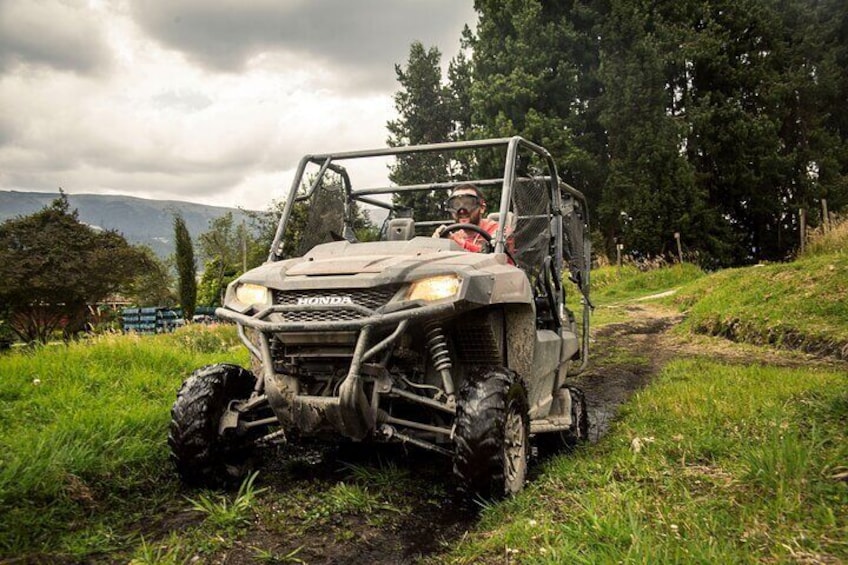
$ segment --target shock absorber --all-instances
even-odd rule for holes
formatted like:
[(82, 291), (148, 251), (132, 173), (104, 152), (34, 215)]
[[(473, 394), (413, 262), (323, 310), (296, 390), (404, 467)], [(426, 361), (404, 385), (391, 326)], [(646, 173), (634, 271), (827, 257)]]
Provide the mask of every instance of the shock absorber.
[(429, 323), (425, 328), (425, 335), (433, 366), (438, 371), (442, 378), (444, 390), (448, 398), (447, 401), (449, 405), (453, 405), (455, 401), (455, 391), (454, 384), (451, 373), (452, 364), (446, 338), (440, 324), (436, 323)]

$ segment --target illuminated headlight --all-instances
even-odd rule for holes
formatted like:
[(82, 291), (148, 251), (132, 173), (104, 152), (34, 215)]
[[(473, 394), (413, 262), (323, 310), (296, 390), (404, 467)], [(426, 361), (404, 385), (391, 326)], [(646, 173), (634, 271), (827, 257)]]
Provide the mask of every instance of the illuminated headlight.
[(410, 287), (407, 293), (407, 300), (413, 300), (434, 301), (453, 297), (459, 292), (461, 281), (456, 275), (445, 275), (420, 280), (413, 283)]
[(239, 302), (245, 305), (269, 305), (273, 302), (270, 290), (263, 286), (247, 283), (242, 283), (237, 286), (235, 290), (236, 297)]

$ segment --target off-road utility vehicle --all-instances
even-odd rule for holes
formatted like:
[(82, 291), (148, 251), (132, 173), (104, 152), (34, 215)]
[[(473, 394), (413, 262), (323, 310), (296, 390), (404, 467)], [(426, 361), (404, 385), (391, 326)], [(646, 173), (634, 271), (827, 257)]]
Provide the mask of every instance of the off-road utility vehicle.
[[(568, 385), (568, 377), (585, 368), (588, 352), (590, 255), (584, 195), (560, 180), (553, 159), (544, 148), (518, 137), (307, 156), (301, 160), (285, 203), (267, 263), (242, 275), (228, 287), (224, 304), (215, 315), (237, 324), (239, 335), (253, 358), (253, 371), (227, 363), (199, 369), (184, 383), (173, 406), (169, 442), (178, 471), (186, 482), (209, 484), (239, 470), (242, 459), (256, 446), (313, 440), (350, 443), (363, 450), (377, 442), (398, 442), (453, 458), (455, 473), (468, 491), (494, 498), (519, 491), (525, 482), (531, 435), (549, 443), (577, 441), (588, 433), (583, 394)], [(489, 244), (481, 253), (466, 252), (449, 235), (475, 226), (453, 223), (441, 205), (453, 187), (470, 182), (482, 190), (498, 226), (494, 236), (478, 228)], [(397, 180), (411, 171), (430, 170), (435, 177), (424, 183), (374, 182), (374, 169)], [(579, 323), (566, 305), (563, 276), (574, 283), (574, 304), (583, 304)], [(496, 171), (487, 178), (470, 179), (467, 170)], [(445, 223), (441, 238), (433, 237), (434, 229)], [(367, 224), (384, 219), (380, 232)]]

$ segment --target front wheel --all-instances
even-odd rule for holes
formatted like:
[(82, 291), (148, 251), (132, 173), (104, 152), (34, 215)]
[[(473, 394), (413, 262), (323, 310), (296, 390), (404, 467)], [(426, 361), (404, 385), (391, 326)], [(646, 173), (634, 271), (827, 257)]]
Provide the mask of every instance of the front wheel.
[(171, 457), (182, 480), (191, 485), (210, 486), (242, 478), (247, 470), (247, 463), (251, 450), (249, 444), (229, 432), (223, 435), (219, 434), (219, 423), (230, 402), (235, 400), (248, 398), (253, 390), (254, 378), (250, 372), (239, 366), (227, 364), (217, 364), (198, 369), (184, 382), (172, 407), (168, 443), (171, 450)]
[(486, 497), (499, 498), (516, 493), (523, 488), (527, 473), (529, 445), (529, 424), (527, 394), (524, 385), (513, 372), (503, 368), (495, 368), (468, 382), (460, 389), (456, 417), (454, 471), (469, 492)]

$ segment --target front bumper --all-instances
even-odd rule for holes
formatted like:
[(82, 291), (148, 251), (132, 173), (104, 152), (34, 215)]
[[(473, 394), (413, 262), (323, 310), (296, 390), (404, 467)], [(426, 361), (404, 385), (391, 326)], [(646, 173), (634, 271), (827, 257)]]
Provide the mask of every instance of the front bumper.
[[(450, 317), (467, 308), (467, 303), (451, 301), (434, 304), (416, 305), (388, 313), (378, 312), (359, 305), (321, 306), (321, 310), (356, 310), (361, 316), (354, 320), (299, 322), (285, 321), (285, 314), (314, 310), (316, 306), (302, 305), (273, 305), (251, 314), (244, 314), (225, 308), (218, 308), (215, 313), (219, 318), (238, 323), (239, 336), (252, 354), (261, 360), (264, 375), (257, 375), (256, 393), (266, 395), (283, 427), (292, 426), (306, 433), (317, 429), (329, 427), (349, 438), (356, 440), (364, 439), (375, 430), (378, 424), (391, 424), (393, 419), (378, 409), (377, 402), (370, 402), (364, 390), (363, 364), (396, 342), (411, 324), (432, 322)], [(353, 332), (357, 337), (348, 371), (338, 390), (338, 397), (300, 395), (297, 380), (287, 375), (276, 373), (270, 345), (271, 336), (278, 335), (284, 338), (286, 334), (322, 334), (334, 332)], [(259, 343), (255, 344), (245, 333), (245, 327), (258, 332)], [(381, 393), (392, 393), (391, 384), (384, 382)], [(378, 329), (384, 337), (377, 342), (373, 337)], [(452, 411), (452, 406), (445, 405), (442, 409)]]

